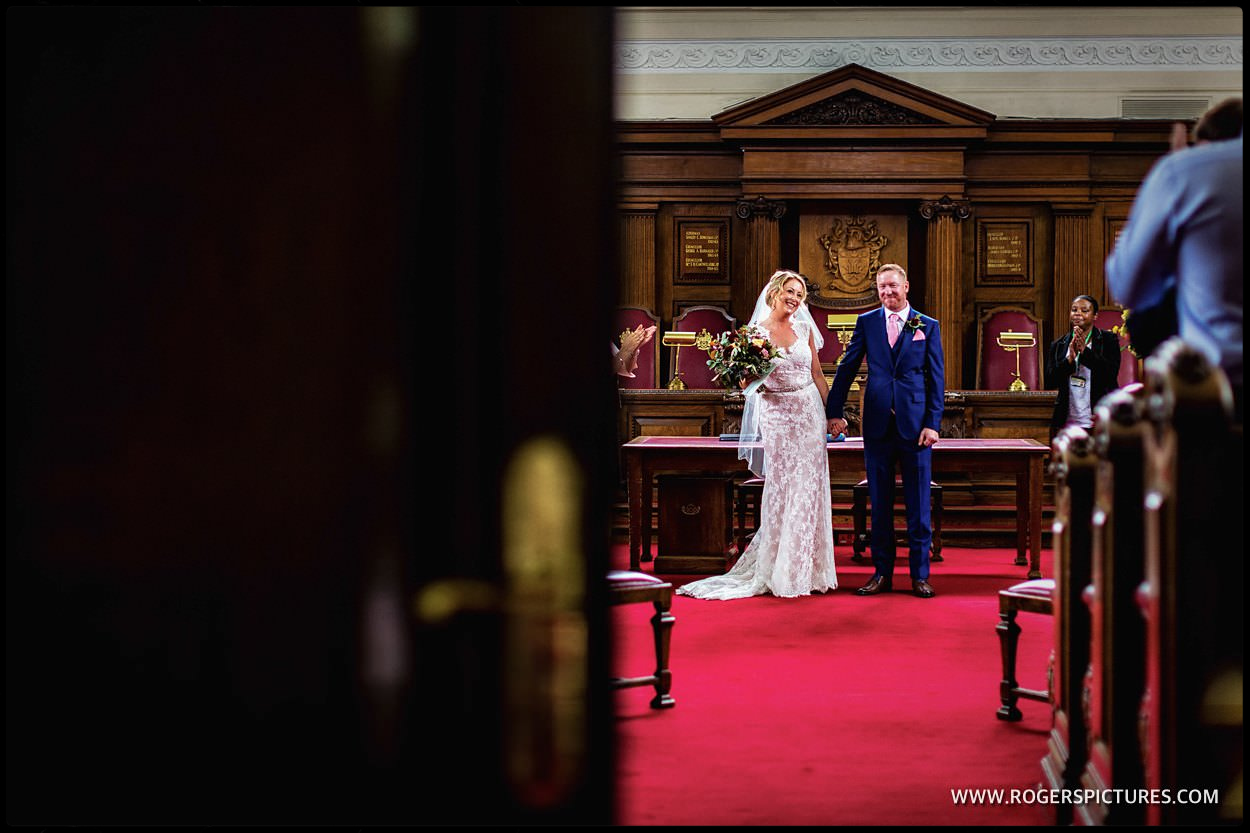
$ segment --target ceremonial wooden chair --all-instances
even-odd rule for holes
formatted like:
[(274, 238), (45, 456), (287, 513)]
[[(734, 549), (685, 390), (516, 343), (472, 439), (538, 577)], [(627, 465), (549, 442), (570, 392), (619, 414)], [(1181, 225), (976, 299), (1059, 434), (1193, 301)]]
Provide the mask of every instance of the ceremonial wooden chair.
[(672, 676), (668, 666), (671, 632), (675, 619), (671, 612), (671, 606), (674, 590), (672, 584), (648, 574), (634, 571), (610, 571), (607, 576), (610, 605), (649, 602), (654, 606), (655, 613), (651, 620), (655, 644), (656, 668), (653, 674), (641, 677), (615, 678), (611, 681), (613, 688), (620, 688), (651, 685), (655, 690), (655, 695), (650, 702), (651, 709), (669, 708), (675, 705), (675, 700), (670, 695)]
[(657, 327), (653, 340), (640, 350), (634, 378), (618, 377), (619, 387), (625, 389), (654, 389), (660, 386), (660, 332), (659, 327), (660, 319), (649, 310), (641, 307), (618, 307), (615, 314), (615, 328), (614, 343), (619, 347), (622, 336), (625, 331), (631, 331), (640, 325), (645, 328), (653, 325)]
[[(1090, 612), (1082, 598), (1091, 580), (1092, 519), (1097, 458), (1091, 436), (1081, 427), (1067, 426), (1052, 441), (1052, 469), (1055, 479), (1055, 513), (1052, 530), (1055, 575), (1052, 600), (1054, 624), (1054, 650), (1049, 671), (1049, 688), (1053, 719), (1046, 756), (1041, 761), (1045, 787), (1054, 790), (1070, 790), (1076, 788), (1087, 760), (1087, 731), (1082, 697), (1090, 650)], [(1004, 646), (1004, 680), (1001, 685), (1003, 705), (998, 717), (1011, 721), (1017, 715), (1012, 694), (1015, 669), (1006, 667), (1011, 652)], [(1072, 823), (1072, 804), (1055, 803), (1055, 824), (1066, 825)], [(999, 629), (1000, 637), (1010, 640), (1016, 635)]]
[[(1117, 379), (1117, 386), (1121, 388), (1131, 384), (1140, 382), (1143, 376), (1142, 369), (1142, 360), (1127, 349), (1129, 341), (1121, 332), (1118, 337), (1122, 352), (1120, 367)], [(1123, 310), (1117, 307), (1104, 307), (1095, 316), (1095, 326), (1100, 329), (1109, 331), (1123, 324)]]
[(1041, 321), (1025, 309), (1014, 307), (1002, 306), (987, 310), (980, 320), (977, 332), (977, 389), (1002, 391), (1041, 390), (1044, 383), (1043, 370), (1043, 354), (1046, 346), (1042, 341)]
[(819, 358), (828, 375), (832, 375), (853, 333), (858, 315), (865, 310), (849, 311), (818, 306), (809, 302), (809, 310), (824, 342), (819, 351)]
[[(762, 494), (766, 479), (758, 477), (750, 477), (736, 485), (736, 505), (738, 521), (737, 526), (737, 542), (739, 555), (745, 551), (749, 541), (760, 528)], [(747, 531), (746, 521), (748, 514), (752, 517), (753, 523), (750, 534)]]
[(1015, 704), (1020, 698), (1047, 703), (1050, 699), (1050, 686), (1045, 690), (1032, 689), (1021, 687), (1016, 677), (1018, 641), (1021, 629), (1016, 620), (1019, 612), (1026, 612), (1052, 616), (1054, 612), (1055, 579), (1035, 579), (1016, 584), (998, 592), (999, 622), (995, 628), (999, 638), (1003, 673), (1003, 678), (1000, 684), (1000, 697), (1002, 704), (997, 713), (999, 720), (1018, 721), (1024, 716)]
[[(696, 346), (687, 346), (679, 348), (669, 348), (670, 381), (679, 378), (687, 389), (718, 389), (723, 386), (714, 379), (711, 369), (707, 367), (708, 355), (707, 351)], [(724, 331), (736, 329), (738, 322), (721, 307), (704, 305), (686, 308), (674, 319), (669, 331), (682, 332), (692, 332), (710, 339), (718, 336)]]

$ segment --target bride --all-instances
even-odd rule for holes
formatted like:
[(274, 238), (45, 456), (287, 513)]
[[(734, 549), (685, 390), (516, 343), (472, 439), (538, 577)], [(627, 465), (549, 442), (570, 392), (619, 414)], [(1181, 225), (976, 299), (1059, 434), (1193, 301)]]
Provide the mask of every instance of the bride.
[[(766, 594), (782, 597), (794, 597), (835, 589), (836, 583), (824, 403), (829, 391), (817, 352), (824, 341), (805, 303), (808, 284), (801, 274), (788, 270), (777, 270), (761, 294), (750, 322), (763, 328), (781, 352), (762, 387), (746, 395), (739, 453), (756, 475), (764, 478), (760, 525), (746, 551), (727, 573), (688, 583), (677, 590), (679, 594), (704, 599), (734, 599)], [(747, 442), (757, 431), (762, 442)]]

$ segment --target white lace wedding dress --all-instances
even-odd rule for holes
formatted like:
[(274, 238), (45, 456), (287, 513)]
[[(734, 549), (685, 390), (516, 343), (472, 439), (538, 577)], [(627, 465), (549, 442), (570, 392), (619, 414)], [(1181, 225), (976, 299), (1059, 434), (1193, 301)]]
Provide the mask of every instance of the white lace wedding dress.
[(759, 527), (746, 551), (727, 573), (688, 583), (678, 589), (676, 593), (697, 598), (723, 600), (770, 594), (780, 597), (795, 597), (837, 588), (834, 552), (824, 404), (811, 375), (812, 359), (807, 324), (795, 321), (796, 343), (774, 360), (775, 368), (764, 382), (767, 392), (760, 394), (759, 427), (765, 452), (766, 466)]

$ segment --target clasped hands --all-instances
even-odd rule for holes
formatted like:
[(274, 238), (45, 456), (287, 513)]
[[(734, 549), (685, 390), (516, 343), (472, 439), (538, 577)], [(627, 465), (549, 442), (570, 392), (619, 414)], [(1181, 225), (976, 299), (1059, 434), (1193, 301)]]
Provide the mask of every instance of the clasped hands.
[(1087, 331), (1079, 326), (1074, 326), (1073, 331), (1072, 338), (1067, 351), (1066, 360), (1070, 363), (1075, 364), (1078, 356), (1084, 348), (1087, 335)]
[[(918, 440), (918, 445), (925, 447), (931, 447), (937, 443), (939, 439), (939, 435), (937, 431), (926, 427), (921, 430)], [(836, 436), (845, 432), (847, 425), (847, 421), (843, 418), (832, 418), (827, 420), (827, 430), (829, 434)]]

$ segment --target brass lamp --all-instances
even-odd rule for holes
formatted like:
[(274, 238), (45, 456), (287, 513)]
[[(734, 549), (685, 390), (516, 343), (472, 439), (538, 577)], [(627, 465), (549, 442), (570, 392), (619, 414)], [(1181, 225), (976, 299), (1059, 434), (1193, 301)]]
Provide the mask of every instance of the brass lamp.
[(709, 349), (714, 339), (710, 332), (705, 327), (697, 333), (681, 331), (669, 331), (663, 335), (661, 341), (664, 346), (673, 347), (675, 351), (673, 364), (677, 369), (672, 380), (668, 383), (668, 390), (683, 390), (687, 387), (681, 377), (680, 365), (678, 361), (680, 347), (693, 347), (705, 351)]
[[(842, 345), (842, 349), (837, 358), (834, 369), (835, 374), (843, 359), (846, 347), (850, 343), (858, 318), (858, 314), (828, 314), (826, 327), (836, 333), (838, 341)], [(852, 382), (850, 390), (855, 391), (860, 389), (858, 378)]]
[(696, 345), (696, 334), (692, 332), (668, 331), (662, 337), (662, 345), (675, 349), (673, 365), (676, 369), (673, 377), (667, 385), (668, 390), (685, 390), (686, 386), (683, 380), (678, 359), (680, 348), (684, 346), (688, 347)]
[(1009, 390), (1015, 392), (1028, 390), (1028, 385), (1022, 381), (1020, 370), (1020, 350), (1036, 347), (1036, 337), (1031, 333), (1019, 333), (1009, 330), (998, 333), (996, 343), (1007, 352), (1016, 352), (1016, 369), (1013, 374), (1015, 378), (1009, 386)]

